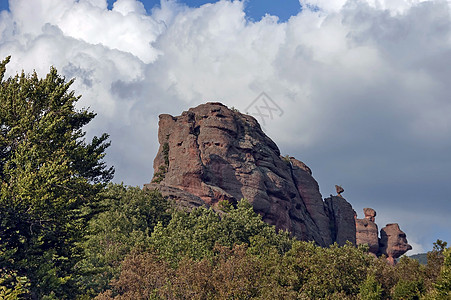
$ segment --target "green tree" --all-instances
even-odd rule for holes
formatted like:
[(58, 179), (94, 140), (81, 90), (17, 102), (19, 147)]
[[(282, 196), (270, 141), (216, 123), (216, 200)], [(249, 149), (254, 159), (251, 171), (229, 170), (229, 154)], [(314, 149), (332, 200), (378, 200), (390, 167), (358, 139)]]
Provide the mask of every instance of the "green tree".
[[(434, 284), (434, 289), (429, 293), (425, 299), (429, 299), (444, 300), (451, 299), (451, 247), (449, 248), (441, 250), (443, 254), (444, 261), (442, 266), (440, 270), (440, 273), (437, 280)], [(446, 243), (445, 246), (446, 248)]]
[(443, 253), (447, 246), (447, 242), (438, 239), (437, 241), (433, 243), (433, 249), (427, 253), (427, 262), (426, 269), (427, 283), (427, 287), (430, 288), (437, 279), (439, 275), (442, 264), (443, 266), (444, 257)]
[(266, 270), (265, 258), (252, 255), (247, 250), (246, 244), (236, 245), (231, 248), (226, 246), (216, 246), (213, 250), (215, 254), (213, 257), (200, 260), (184, 257), (175, 268), (171, 268), (168, 264), (152, 252), (146, 252), (139, 254), (132, 253), (123, 261), (120, 275), (118, 279), (112, 282), (111, 289), (104, 292), (95, 299), (115, 299), (296, 299), (296, 293), (290, 292), (289, 287), (281, 287)]
[(257, 249), (253, 247), (256, 252), (265, 250), (263, 245), (276, 247), (281, 252), (285, 252), (289, 250), (291, 246), (291, 241), (287, 233), (282, 232), (277, 233), (274, 226), (271, 226), (262, 221), (261, 216), (254, 212), (252, 206), (247, 200), (244, 199), (237, 203), (237, 208), (233, 208), (227, 213), (218, 214), (213, 210), (202, 207), (195, 209), (191, 212), (176, 211), (173, 216), (167, 227), (160, 223), (156, 226), (151, 238), (151, 241), (156, 250), (172, 264), (176, 264), (185, 256), (199, 260), (205, 257), (210, 257), (214, 255), (213, 250), (216, 244), (231, 247), (236, 244), (257, 245), (262, 246)]
[(440, 277), (435, 286), (437, 290), (439, 295), (445, 297), (451, 297), (451, 248), (448, 248), (443, 251), (444, 257), (444, 263), (441, 269)]
[(377, 282), (374, 275), (372, 275), (368, 274), (366, 280), (360, 285), (359, 289), (359, 293), (358, 295), (360, 300), (378, 300), (382, 299), (382, 288), (381, 284)]
[(403, 256), (395, 267), (396, 271), (396, 278), (397, 282), (393, 289), (393, 299), (418, 299), (422, 296), (425, 291), (425, 267), (419, 263), (420, 262), (409, 257)]
[(286, 254), (284, 259), (289, 260), (286, 264), (289, 268), (286, 272), (293, 272), (297, 278), (293, 282), (293, 289), (298, 292), (301, 299), (322, 299), (326, 298), (336, 299), (345, 298), (359, 294), (359, 288), (366, 279), (369, 268), (373, 262), (373, 258), (360, 248), (357, 248), (349, 243), (341, 247), (335, 243), (328, 248), (324, 248), (317, 246), (312, 242), (294, 242), (291, 250)]
[(93, 218), (89, 223), (86, 239), (83, 243), (84, 253), (84, 259), (78, 263), (77, 267), (81, 270), (82, 275), (78, 281), (84, 291), (90, 295), (95, 295), (107, 288), (110, 281), (120, 270), (120, 266), (126, 255), (136, 248), (146, 249), (149, 244), (150, 235), (158, 222), (166, 226), (171, 216), (169, 204), (158, 191), (143, 190), (138, 187), (127, 187), (122, 184), (109, 184), (105, 191), (101, 193), (101, 204), (104, 210)]
[(96, 195), (113, 176), (114, 170), (107, 167), (103, 161), (106, 149), (109, 145), (108, 135), (104, 134), (100, 137), (94, 137), (90, 143), (85, 141), (82, 127), (87, 124), (95, 117), (95, 113), (83, 109), (77, 110), (75, 105), (79, 98), (69, 89), (74, 80), (66, 82), (53, 67), (44, 79), (39, 79), (36, 73), (27, 76), (24, 72), (13, 77), (3, 79), (9, 57), (0, 64), (0, 240), (0, 268), (17, 272), (19, 277), (25, 276), (30, 280), (31, 298), (41, 298), (45, 296), (61, 298), (69, 294), (74, 294), (73, 266), (79, 260), (80, 248), (76, 245), (82, 238), (88, 220), (95, 210)]
[(23, 298), (29, 294), (28, 286), (29, 286), (28, 278), (25, 276), (18, 276), (17, 272), (10, 270), (4, 269), (0, 269), (0, 299), (7, 300), (14, 300)]
[(413, 300), (420, 299), (421, 295), (423, 291), (423, 284), (421, 280), (408, 281), (406, 280), (400, 279), (394, 288), (393, 293), (393, 295), (392, 299), (397, 300)]

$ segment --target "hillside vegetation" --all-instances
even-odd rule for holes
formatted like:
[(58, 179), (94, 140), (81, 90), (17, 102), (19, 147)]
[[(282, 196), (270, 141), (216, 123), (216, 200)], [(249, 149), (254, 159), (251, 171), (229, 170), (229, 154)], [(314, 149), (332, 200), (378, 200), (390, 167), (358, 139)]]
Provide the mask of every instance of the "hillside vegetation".
[(409, 257), (418, 261), (419, 261), (420, 264), (426, 265), (427, 263), (427, 253), (418, 253), (420, 254), (409, 255)]
[(217, 211), (201, 207), (188, 212), (178, 210), (157, 192), (110, 183), (114, 170), (102, 161), (109, 143), (107, 133), (86, 142), (82, 128), (96, 116), (85, 109), (77, 110), (75, 105), (79, 98), (69, 89), (72, 81), (66, 82), (53, 67), (44, 79), (39, 79), (37, 74), (27, 75), (23, 73), (4, 79), (8, 58), (0, 64), (0, 299), (322, 299), (451, 299), (451, 250), (445, 242), (437, 241), (428, 256), (428, 265), (421, 265), (411, 258), (403, 257), (395, 267), (389, 265), (384, 257), (376, 259), (368, 254), (368, 247), (351, 245), (320, 247), (311, 242), (299, 241), (265, 223), (244, 198), (235, 207), (224, 200)]

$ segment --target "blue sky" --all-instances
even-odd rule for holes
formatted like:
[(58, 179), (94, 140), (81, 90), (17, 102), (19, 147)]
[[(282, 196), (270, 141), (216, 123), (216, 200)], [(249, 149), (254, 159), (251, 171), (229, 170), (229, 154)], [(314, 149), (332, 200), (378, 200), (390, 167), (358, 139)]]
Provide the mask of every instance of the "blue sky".
[[(298, 0), (247, 0), (245, 6), (245, 10), (247, 17), (253, 20), (257, 21), (261, 19), (265, 14), (270, 14), (279, 17), (280, 21), (285, 21), (292, 16), (297, 14), (301, 10), (301, 6)], [(179, 3), (184, 3), (188, 6), (193, 7), (198, 7), (207, 3), (214, 3), (219, 1), (186, 0), (184, 1), (180, 0)], [(145, 0), (141, 1), (144, 5), (147, 11), (150, 11), (155, 5), (159, 5), (161, 1), (153, 0)], [(108, 0), (110, 8), (115, 1), (116, 0)]]
[[(301, 6), (298, 0), (247, 0), (245, 7), (245, 11), (248, 18), (258, 21), (266, 14), (270, 14), (279, 17), (280, 21), (285, 21), (292, 16), (297, 14), (301, 9)], [(218, 1), (190, 0), (186, 1), (178, 1), (192, 7), (198, 7), (207, 3), (214, 3)], [(149, 11), (156, 6), (160, 5), (160, 0), (145, 0), (141, 1), (148, 12)], [(8, 0), (0, 0), (0, 10), (4, 10), (8, 8)], [(107, 0), (110, 10), (115, 0)]]
[[(284, 114), (265, 121), (265, 133), (278, 144), (282, 154), (296, 157), (310, 167), (324, 197), (335, 192), (335, 183), (345, 187), (344, 197), (351, 203), (360, 218), (364, 207), (373, 207), (377, 212), (376, 221), (380, 228), (389, 223), (398, 222), (417, 252), (429, 250), (437, 238), (451, 242), (451, 158), (451, 2), (428, 0), (298, 0), (213, 1), (210, 6), (201, 6), (208, 1), (164, 2), (160, 8), (158, 0), (140, 3), (135, 0), (117, 0), (115, 7), (105, 8), (105, 0), (69, 0), (54, 2), (47, 0), (10, 0), (13, 11), (0, 13), (0, 58), (13, 55), (6, 71), (9, 76), (23, 69), (27, 72), (36, 71), (43, 77), (53, 64), (66, 78), (75, 78), (74, 91), (81, 96), (80, 104), (99, 113), (88, 129), (88, 136), (108, 132), (112, 141), (106, 160), (117, 169), (114, 181), (132, 185), (149, 183), (153, 174), (152, 162), (157, 151), (158, 114), (165, 113), (175, 115), (207, 101), (217, 101), (244, 111), (264, 91), (281, 109)], [(262, 18), (266, 13), (280, 17), (277, 23), (274, 18)], [(7, 1), (0, 0), (0, 9), (5, 9)]]
[[(250, 0), (246, 2), (245, 11), (248, 18), (257, 21), (261, 19), (266, 13), (278, 17), (281, 22), (288, 20), (292, 16), (297, 14), (301, 10), (301, 6), (298, 0), (284, 0), (280, 1), (270, 0)], [(189, 1), (179, 1), (180, 3), (184, 3), (191, 7), (198, 7), (207, 3), (214, 3), (219, 1), (217, 1), (187, 0)], [(149, 11), (156, 6), (160, 5), (160, 0), (143, 0), (142, 2), (147, 11)], [(8, 0), (0, 0), (0, 10), (8, 9)], [(108, 5), (111, 10), (114, 0), (108, 0)]]
[(8, 0), (0, 0), (0, 11), (3, 10), (8, 9)]

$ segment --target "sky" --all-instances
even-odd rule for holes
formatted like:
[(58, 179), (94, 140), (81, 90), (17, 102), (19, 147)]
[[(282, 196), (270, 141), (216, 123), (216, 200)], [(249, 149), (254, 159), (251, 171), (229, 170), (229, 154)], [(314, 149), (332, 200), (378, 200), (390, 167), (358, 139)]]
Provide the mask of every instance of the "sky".
[[(429, 251), (437, 238), (451, 243), (451, 2), (412, 0), (348, 0), (213, 1), (61, 0), (0, 0), (0, 58), (13, 55), (6, 71), (8, 76), (23, 70), (45, 76), (52, 65), (68, 79), (76, 78), (72, 88), (80, 95), (79, 108), (88, 107), (98, 115), (86, 128), (88, 138), (108, 132), (112, 142), (105, 161), (116, 168), (115, 182), (141, 186), (151, 180), (153, 172), (152, 163), (158, 148), (158, 115), (164, 113), (178, 115), (190, 108), (209, 101), (218, 101), (254, 115), (262, 124), (267, 135), (275, 141), (284, 155), (293, 156), (310, 166), (324, 198), (335, 193), (335, 183), (345, 187), (343, 195), (353, 206), (359, 217), (363, 218), (363, 207), (373, 207), (377, 212), (376, 221), (380, 229), (389, 223), (399, 223), (413, 249), (408, 254)], [(258, 107), (264, 116), (256, 114)]]

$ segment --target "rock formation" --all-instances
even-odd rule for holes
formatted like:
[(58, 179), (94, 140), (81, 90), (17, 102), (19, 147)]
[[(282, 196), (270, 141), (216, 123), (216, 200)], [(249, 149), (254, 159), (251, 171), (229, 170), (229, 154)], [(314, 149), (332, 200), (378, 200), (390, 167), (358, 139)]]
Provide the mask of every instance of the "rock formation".
[(378, 236), (378, 228), (375, 222), (376, 211), (371, 208), (364, 208), (365, 219), (356, 219), (356, 245), (364, 244), (368, 244), (370, 253), (375, 256), (386, 255), (388, 260), (393, 266), (395, 263), (397, 258), (398, 258), (412, 248), (407, 241), (405, 233), (400, 230), (399, 225), (395, 223), (391, 224), (386, 224), (388, 225), (380, 230), (380, 239)]
[[(207, 103), (183, 112), (181, 116), (174, 117), (166, 114), (160, 115), (158, 138), (161, 146), (154, 161), (154, 182), (145, 188), (157, 188), (166, 196), (170, 188), (186, 192), (198, 199), (214, 208), (219, 201), (224, 200), (235, 203), (242, 198), (248, 199), (252, 204), (256, 212), (260, 214), (265, 222), (275, 225), (279, 229), (291, 231), (300, 240), (315, 240), (319, 245), (326, 246), (336, 241), (336, 237), (340, 236), (340, 243), (343, 243), (341, 224), (354, 223), (354, 218), (343, 221), (350, 213), (344, 214), (343, 198), (338, 201), (334, 198), (329, 206), (325, 205), (320, 194), (318, 184), (312, 176), (311, 171), (304, 163), (293, 158), (281, 157), (279, 149), (273, 141), (265, 135), (257, 121), (251, 116), (242, 114), (219, 103)], [(349, 203), (346, 209), (352, 209)], [(335, 209), (329, 212), (329, 207)]]
[(408, 251), (412, 249), (412, 246), (408, 244), (405, 232), (401, 231), (397, 223), (393, 223), (391, 224), (387, 224), (386, 227), (382, 228), (380, 234), (381, 234), (379, 246), (379, 254), (387, 256), (387, 260), (394, 266), (396, 259)]
[(369, 252), (376, 256), (379, 251), (379, 247), (378, 228), (375, 223), (375, 219), (376, 213), (374, 209), (368, 208), (364, 208), (365, 219), (356, 219), (356, 245), (364, 244), (368, 244), (369, 248)]
[(337, 242), (341, 246), (347, 243), (345, 241), (349, 241), (356, 245), (356, 239), (355, 212), (350, 204), (341, 196), (332, 196), (325, 199), (325, 204), (329, 213), (332, 236), (333, 241)]
[(182, 209), (186, 211), (190, 211), (194, 208), (198, 207), (203, 206), (209, 207), (209, 205), (205, 203), (202, 199), (190, 193), (174, 187), (161, 185), (156, 183), (150, 183), (145, 185), (145, 188), (151, 190), (156, 190), (160, 192), (165, 198), (174, 203), (176, 207)]
[(375, 222), (376, 212), (374, 209), (370, 208), (365, 208), (363, 209), (365, 218), (366, 219), (372, 222)]
[(167, 114), (160, 115), (158, 137), (160, 146), (154, 161), (154, 175), (151, 183), (144, 186), (148, 189), (157, 189), (166, 197), (176, 202), (178, 206), (187, 209), (203, 205), (217, 207), (218, 202), (226, 200), (233, 204), (243, 198), (247, 199), (264, 221), (280, 229), (289, 231), (300, 240), (311, 240), (322, 246), (326, 246), (336, 242), (342, 245), (349, 241), (355, 244), (359, 239), (358, 233), (361, 226), (356, 224), (355, 213), (351, 206), (341, 195), (343, 188), (337, 189), (338, 196), (332, 196), (323, 201), (317, 181), (313, 178), (311, 169), (302, 162), (292, 157), (282, 157), (277, 146), (262, 130), (255, 118), (230, 109), (220, 103), (206, 103), (190, 109), (175, 117)]
[(336, 193), (337, 191), (337, 196), (341, 197), (343, 198), (341, 194), (345, 191), (344, 190), (343, 187), (339, 186), (340, 185), (335, 185)]
[[(313, 219), (321, 232), (325, 233), (327, 234), (322, 237), (324, 245), (332, 244), (335, 240), (331, 231), (331, 220), (329, 217), (330, 213), (322, 200), (322, 196), (319, 191), (319, 186), (316, 180), (312, 177), (312, 173), (309, 167), (293, 157), (290, 158), (291, 167), (294, 183), (299, 193), (300, 199), (306, 207), (308, 213)], [(301, 218), (299, 221), (302, 222)]]

